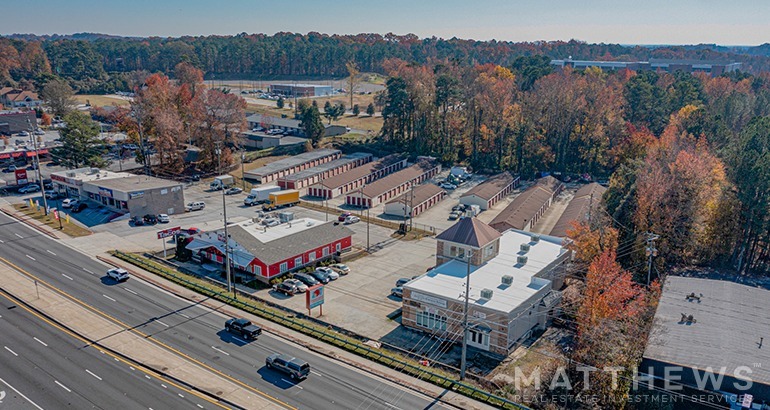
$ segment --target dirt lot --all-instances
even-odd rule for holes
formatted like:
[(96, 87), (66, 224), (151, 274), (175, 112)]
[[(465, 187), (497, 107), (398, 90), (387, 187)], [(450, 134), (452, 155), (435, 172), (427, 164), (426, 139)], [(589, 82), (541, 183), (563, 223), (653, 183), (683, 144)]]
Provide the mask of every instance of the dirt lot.
[(129, 101), (125, 99), (118, 98), (117, 96), (107, 95), (75, 95), (74, 98), (78, 103), (85, 104), (90, 102), (91, 105), (97, 107), (118, 105), (119, 106), (129, 106)]

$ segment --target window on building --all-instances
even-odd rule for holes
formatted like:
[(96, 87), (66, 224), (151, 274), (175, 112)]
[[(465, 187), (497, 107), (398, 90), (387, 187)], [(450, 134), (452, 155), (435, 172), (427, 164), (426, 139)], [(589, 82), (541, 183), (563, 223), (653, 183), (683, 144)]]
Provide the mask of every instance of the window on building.
[(324, 257), (328, 256), (329, 252), (329, 247), (324, 247), (322, 251)]
[(300, 255), (300, 257), (296, 257), (294, 263), (296, 268), (302, 265), (303, 263), (303, 259)]
[(257, 265), (252, 265), (252, 270), (255, 275), (259, 275), (260, 276), (262, 275), (261, 266)]
[(458, 248), (458, 258), (462, 259), (465, 258), (465, 249), (463, 248)]
[(446, 330), (447, 322), (447, 318), (443, 316), (434, 313), (426, 312), (417, 312), (416, 319), (417, 325), (430, 329), (444, 331)]
[(469, 337), (468, 344), (485, 349), (488, 349), (489, 345), (489, 334), (485, 332), (475, 329), (470, 329), (468, 337)]
[(282, 262), (279, 267), (280, 272), (283, 273), (287, 271), (288, 269), (288, 263), (286, 262)]
[(341, 243), (337, 243), (335, 247), (336, 252), (340, 252), (341, 250)]
[(456, 257), (457, 255), (457, 247), (453, 246), (451, 246), (450, 249), (450, 256), (452, 257)]
[(494, 250), (494, 244), (491, 244), (485, 248), (485, 256), (488, 257), (492, 255)]

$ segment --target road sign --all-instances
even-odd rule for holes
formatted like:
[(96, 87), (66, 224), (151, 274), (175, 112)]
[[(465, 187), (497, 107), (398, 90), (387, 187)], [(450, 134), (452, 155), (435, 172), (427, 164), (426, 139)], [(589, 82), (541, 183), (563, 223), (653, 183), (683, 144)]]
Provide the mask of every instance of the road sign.
[(163, 230), (157, 232), (157, 239), (162, 239), (173, 236), (181, 232), (181, 227), (173, 227), (175, 228), (170, 228)]
[(16, 184), (19, 185), (26, 185), (28, 182), (27, 172), (26, 169), (17, 169), (16, 171), (15, 169), (15, 174)]
[(308, 310), (321, 305), (324, 303), (324, 286), (320, 284), (310, 287), (306, 293), (306, 306)]

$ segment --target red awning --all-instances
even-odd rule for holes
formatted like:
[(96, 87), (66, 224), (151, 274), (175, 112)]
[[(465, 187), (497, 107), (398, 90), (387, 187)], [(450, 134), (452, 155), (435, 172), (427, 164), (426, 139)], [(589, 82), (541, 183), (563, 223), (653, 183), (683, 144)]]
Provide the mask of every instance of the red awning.
[(11, 154), (9, 153), (0, 153), (0, 160), (4, 159), (8, 159), (11, 158)]
[[(48, 154), (48, 150), (46, 149), (39, 149), (38, 151), (39, 155), (43, 155)], [(35, 155), (35, 151), (26, 151), (26, 156), (29, 157), (34, 157)]]

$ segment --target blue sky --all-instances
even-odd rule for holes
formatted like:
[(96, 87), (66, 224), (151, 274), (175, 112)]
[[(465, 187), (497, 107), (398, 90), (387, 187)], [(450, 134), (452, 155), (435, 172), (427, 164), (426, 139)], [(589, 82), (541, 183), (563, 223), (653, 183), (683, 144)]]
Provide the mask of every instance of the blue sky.
[(413, 33), (420, 37), (467, 38), (482, 40), (490, 39), (520, 41), (577, 39), (592, 42), (631, 44), (675, 44), (716, 43), (726, 45), (754, 45), (770, 42), (770, 0), (644, 0), (640, 1), (606, 0), (464, 0), (382, 0), (280, 0), (38, 0), (26, 1), (8, 0), (3, 3), (3, 22), (0, 33), (70, 34), (77, 32), (95, 32), (119, 35), (146, 36), (166, 36), (253, 33), (271, 34), (281, 31), (347, 34), (365, 32), (406, 34)]

